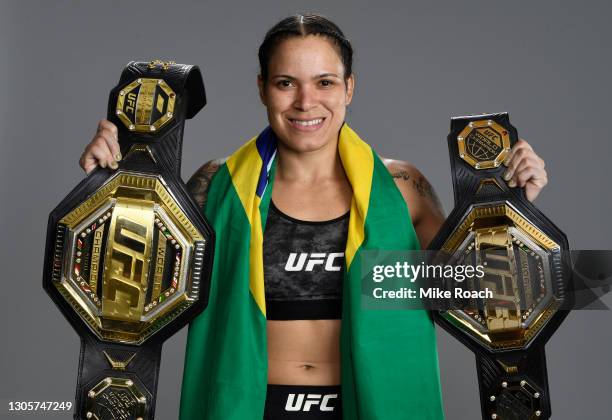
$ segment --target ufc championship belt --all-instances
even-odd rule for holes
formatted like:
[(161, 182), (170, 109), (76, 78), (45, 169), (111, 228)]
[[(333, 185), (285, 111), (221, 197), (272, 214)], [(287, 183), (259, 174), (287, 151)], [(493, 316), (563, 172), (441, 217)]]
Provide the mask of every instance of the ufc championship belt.
[[(455, 300), (450, 306), (434, 313), (435, 321), (475, 353), (483, 419), (514, 420), (549, 419), (551, 412), (544, 345), (566, 316), (571, 305), (571, 274), (567, 264), (568, 244), (566, 236), (527, 199), (522, 188), (510, 188), (502, 178), (505, 168), (502, 163), (518, 138), (517, 131), (510, 123), (508, 113), (452, 118), (448, 140), (452, 167), (455, 207), (429, 248), (438, 251), (454, 264), (482, 266), (484, 276), (465, 280), (460, 287), (472, 291), (490, 290), (490, 296)], [(458, 286), (453, 279), (445, 285), (447, 289)]]
[(214, 243), (213, 232), (188, 192), (180, 176), (182, 139), (185, 120), (193, 117), (206, 103), (203, 82), (199, 67), (155, 60), (151, 62), (130, 62), (122, 73), (119, 83), (110, 93), (107, 118), (117, 125), (123, 159), (116, 171), (98, 168), (79, 184), (50, 214), (47, 235), (43, 286), (81, 338), (81, 345), (74, 419), (153, 419), (162, 345), (164, 341), (197, 315), (207, 304)]

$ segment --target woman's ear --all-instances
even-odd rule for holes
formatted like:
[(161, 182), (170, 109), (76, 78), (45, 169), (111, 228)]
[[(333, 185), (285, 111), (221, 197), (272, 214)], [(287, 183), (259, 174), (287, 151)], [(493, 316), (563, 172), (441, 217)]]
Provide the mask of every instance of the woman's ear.
[(257, 83), (259, 92), (260, 100), (264, 106), (267, 106), (267, 103), (265, 95), (265, 88), (263, 79), (260, 73), (257, 77)]
[(347, 106), (351, 103), (354, 91), (355, 83), (355, 81), (354, 74), (351, 74), (346, 80), (346, 94), (345, 105), (348, 105)]

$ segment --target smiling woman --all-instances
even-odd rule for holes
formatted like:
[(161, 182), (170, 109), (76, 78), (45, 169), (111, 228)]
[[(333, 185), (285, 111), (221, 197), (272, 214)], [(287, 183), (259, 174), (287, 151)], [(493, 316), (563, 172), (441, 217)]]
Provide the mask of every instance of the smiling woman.
[[(258, 80), (260, 98), (266, 108), (276, 154), (272, 170), (273, 185), (263, 235), (263, 277), (265, 285), (267, 385), (263, 418), (268, 419), (308, 418), (313, 419), (368, 418), (442, 418), (433, 326), (425, 313), (409, 315), (411, 328), (405, 332), (406, 320), (370, 319), (351, 300), (350, 295), (359, 296), (356, 280), (349, 273), (350, 258), (357, 256), (356, 251), (376, 242), (376, 235), (391, 236), (392, 229), (401, 241), (386, 244), (392, 249), (417, 248), (418, 242), (405, 202), (395, 182), (406, 190), (403, 194), (421, 209), (422, 220), (431, 219), (431, 228), (424, 238), (432, 237), (443, 218), (430, 187), (418, 197), (415, 181), (429, 185), (414, 168), (403, 162), (389, 160), (387, 164), (404, 174), (394, 180), (382, 161), (345, 124), (346, 108), (352, 100), (355, 83), (352, 71), (352, 47), (337, 25), (320, 16), (292, 16), (280, 22), (267, 33), (259, 52), (261, 70)], [(212, 371), (194, 360), (211, 326), (195, 321), (190, 334), (183, 391), (182, 417), (189, 418), (205, 413), (201, 418), (214, 418), (219, 401), (202, 402), (195, 395), (207, 389), (198, 378)], [(215, 195), (215, 186), (223, 182), (223, 167), (217, 162), (205, 165), (188, 184), (202, 204)], [(370, 226), (366, 218), (379, 212), (391, 217), (389, 222), (369, 234), (371, 238), (357, 238), (350, 224)], [(379, 188), (392, 198), (373, 199)], [(265, 132), (257, 138), (260, 151), (266, 137)], [(207, 212), (219, 213), (208, 200)], [(221, 166), (219, 173), (208, 187), (212, 174)], [(381, 324), (391, 320), (390, 324), (381, 330)], [(212, 388), (219, 388), (219, 383), (209, 383)], [(410, 388), (414, 397), (405, 397)], [(234, 185), (239, 177), (232, 173)], [(332, 255), (334, 264), (327, 264)]]
[[(434, 329), (430, 318), (425, 311), (369, 311), (361, 308), (360, 274), (361, 252), (369, 250), (414, 250), (429, 243), (444, 221), (444, 214), (430, 184), (415, 167), (403, 161), (381, 158), (345, 123), (345, 117), (355, 89), (351, 45), (336, 24), (319, 15), (297, 15), (286, 18), (269, 30), (259, 50), (260, 72), (257, 81), (261, 100), (267, 111), (269, 126), (228, 158), (206, 162), (189, 181), (187, 186), (216, 231), (216, 251), (208, 308), (190, 325), (181, 400), (181, 419), (201, 419), (439, 419), (443, 418)], [(508, 180), (530, 188), (533, 199), (547, 181), (542, 162), (525, 142), (520, 142), (509, 158)], [(80, 161), (86, 172), (98, 165), (114, 168), (120, 157), (115, 126), (104, 119)]]

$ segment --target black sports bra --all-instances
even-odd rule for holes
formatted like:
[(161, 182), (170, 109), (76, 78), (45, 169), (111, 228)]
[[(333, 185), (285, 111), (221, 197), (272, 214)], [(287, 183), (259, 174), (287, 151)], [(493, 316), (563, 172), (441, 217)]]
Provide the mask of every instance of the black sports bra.
[(344, 272), (344, 253), (348, 232), (349, 213), (333, 220), (317, 222), (297, 220), (283, 213), (271, 201), (263, 239), (263, 257), (267, 320), (287, 320), (340, 319), (342, 310), (342, 283)]

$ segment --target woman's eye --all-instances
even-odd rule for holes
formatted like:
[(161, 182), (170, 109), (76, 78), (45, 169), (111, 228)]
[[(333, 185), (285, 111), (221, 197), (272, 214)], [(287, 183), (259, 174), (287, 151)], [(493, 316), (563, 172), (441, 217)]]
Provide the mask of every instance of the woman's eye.
[(277, 82), (277, 86), (278, 86), (281, 88), (287, 88), (292, 86), (293, 85), (291, 81), (289, 80), (281, 80)]

